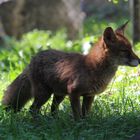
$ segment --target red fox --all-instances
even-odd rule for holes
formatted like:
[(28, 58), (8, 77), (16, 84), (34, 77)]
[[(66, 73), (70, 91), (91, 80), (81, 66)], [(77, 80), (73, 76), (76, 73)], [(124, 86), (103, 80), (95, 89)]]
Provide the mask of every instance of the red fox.
[[(70, 100), (71, 105), (74, 118), (76, 120), (87, 115), (90, 112), (91, 106), (95, 96), (96, 95), (103, 92), (115, 74), (118, 68), (118, 66), (122, 65), (134, 67), (139, 65), (140, 60), (136, 54), (132, 51), (132, 47), (129, 41), (124, 35), (124, 30), (127, 24), (127, 22), (120, 27), (114, 31), (111, 27), (107, 27), (104, 31), (103, 35), (86, 56), (78, 53), (68, 53), (52, 49), (44, 51), (39, 52), (36, 56), (33, 57), (30, 63), (27, 67), (11, 84), (7, 89), (5, 93), (2, 101), (3, 105), (11, 108), (15, 111), (19, 111), (25, 104), (29, 99), (34, 98), (33, 104), (31, 105), (30, 110), (32, 113), (39, 112), (41, 107), (51, 96), (53, 93), (53, 99), (51, 107), (51, 113), (57, 112), (59, 105), (64, 99), (67, 94)], [(80, 96), (83, 96), (82, 107), (80, 104)]]

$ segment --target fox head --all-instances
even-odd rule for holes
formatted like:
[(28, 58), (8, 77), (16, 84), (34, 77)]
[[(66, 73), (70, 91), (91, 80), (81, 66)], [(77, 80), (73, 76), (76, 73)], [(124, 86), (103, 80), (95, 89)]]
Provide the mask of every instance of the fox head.
[(126, 26), (128, 22), (127, 22), (121, 26), (114, 31), (113, 30), (111, 27), (107, 27), (104, 32), (103, 34), (103, 38), (105, 45), (107, 48), (109, 52), (109, 54), (113, 60), (111, 61), (115, 62), (116, 65), (124, 65), (133, 67), (138, 66), (138, 65), (140, 61), (139, 57), (133, 52), (131, 43), (129, 41), (124, 35), (124, 31)]

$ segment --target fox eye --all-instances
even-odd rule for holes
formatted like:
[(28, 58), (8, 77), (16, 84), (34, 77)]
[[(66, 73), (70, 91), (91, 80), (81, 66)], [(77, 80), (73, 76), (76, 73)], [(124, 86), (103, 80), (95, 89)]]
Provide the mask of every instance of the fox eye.
[(123, 54), (124, 55), (128, 57), (130, 56), (130, 51), (126, 50), (124, 50), (121, 51)]
[(123, 52), (128, 52), (128, 50), (120, 50)]
[(128, 56), (130, 55), (130, 51), (128, 50), (121, 50), (122, 53)]
[(129, 53), (129, 50), (125, 49), (120, 50), (125, 53)]

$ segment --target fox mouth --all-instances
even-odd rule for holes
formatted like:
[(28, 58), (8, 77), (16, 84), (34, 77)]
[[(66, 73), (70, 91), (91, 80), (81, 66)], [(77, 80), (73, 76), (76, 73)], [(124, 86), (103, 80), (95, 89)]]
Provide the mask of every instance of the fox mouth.
[(140, 60), (134, 59), (132, 61), (131, 59), (128, 63), (127, 62), (128, 66), (134, 67), (137, 67), (139, 65), (140, 61)]

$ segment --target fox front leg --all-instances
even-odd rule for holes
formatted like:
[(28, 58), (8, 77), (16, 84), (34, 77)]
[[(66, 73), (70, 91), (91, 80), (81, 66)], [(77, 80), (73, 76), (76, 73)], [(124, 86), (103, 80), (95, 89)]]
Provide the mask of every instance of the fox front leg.
[(79, 120), (82, 116), (82, 114), (80, 102), (80, 96), (79, 95), (71, 94), (70, 97), (70, 101), (72, 109), (74, 119), (77, 120)]
[(75, 120), (79, 120), (82, 116), (82, 114), (80, 102), (80, 94), (75, 93), (74, 90), (76, 89), (77, 83), (77, 78), (72, 77), (72, 78), (68, 80), (67, 85), (67, 91), (69, 95), (70, 99), (71, 106), (72, 108), (73, 116)]
[(89, 114), (90, 110), (91, 110), (92, 104), (93, 101), (95, 96), (83, 96), (82, 110), (82, 113), (83, 117), (84, 117)]

